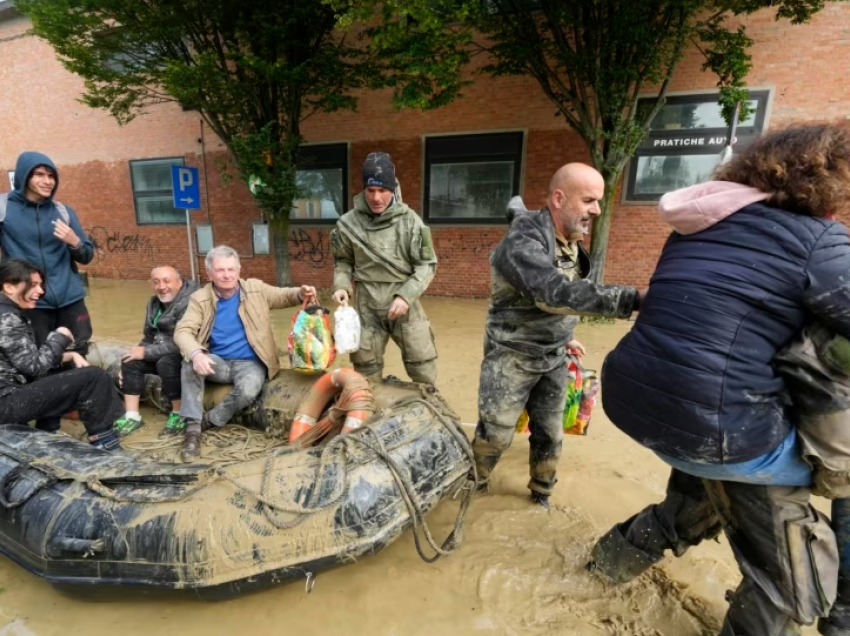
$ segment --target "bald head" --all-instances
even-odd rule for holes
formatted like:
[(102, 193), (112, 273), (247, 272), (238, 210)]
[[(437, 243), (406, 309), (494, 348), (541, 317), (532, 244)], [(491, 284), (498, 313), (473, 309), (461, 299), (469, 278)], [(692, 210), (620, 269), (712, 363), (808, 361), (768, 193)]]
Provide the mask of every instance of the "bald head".
[(550, 182), (547, 202), (556, 229), (566, 238), (574, 240), (589, 232), (592, 218), (600, 214), (599, 202), (604, 194), (604, 180), (601, 174), (591, 166), (580, 163), (570, 163), (561, 167), (553, 176)]
[(151, 273), (151, 283), (155, 293), (161, 303), (166, 304), (172, 302), (182, 287), (183, 282), (178, 271), (173, 266), (158, 266), (153, 269)]

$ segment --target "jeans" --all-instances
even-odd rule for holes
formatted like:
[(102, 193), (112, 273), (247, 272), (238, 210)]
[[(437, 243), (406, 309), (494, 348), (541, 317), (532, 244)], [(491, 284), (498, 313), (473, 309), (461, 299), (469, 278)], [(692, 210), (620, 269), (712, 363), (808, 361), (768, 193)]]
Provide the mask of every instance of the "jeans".
[(181, 393), (182, 399), (180, 414), (184, 419), (198, 422), (202, 421), (205, 382), (209, 381), (222, 384), (233, 384), (233, 388), (226, 398), (207, 413), (207, 421), (216, 426), (222, 426), (228, 423), (235, 414), (247, 407), (258, 397), (266, 381), (267, 369), (262, 362), (255, 360), (226, 360), (214, 354), (209, 354), (214, 363), (214, 373), (208, 376), (198, 375), (191, 362), (184, 362), (181, 373), (182, 389)]

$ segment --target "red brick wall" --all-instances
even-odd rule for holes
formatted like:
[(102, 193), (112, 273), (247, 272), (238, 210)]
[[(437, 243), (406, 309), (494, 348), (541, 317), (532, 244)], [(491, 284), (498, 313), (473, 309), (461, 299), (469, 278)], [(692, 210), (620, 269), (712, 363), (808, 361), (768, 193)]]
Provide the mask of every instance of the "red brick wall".
[[(61, 167), (60, 199), (73, 206), (100, 249), (90, 271), (94, 276), (146, 279), (153, 264), (169, 262), (189, 272), (186, 230), (184, 226), (139, 226), (135, 223), (128, 160), (179, 155), (201, 169), (203, 210), (192, 213), (192, 223), (212, 222), (215, 244), (229, 243), (243, 255), (243, 274), (274, 281), (273, 257), (251, 255), (251, 224), (261, 216), (240, 179), (223, 186), (215, 159), (223, 155), (224, 145), (206, 129), (202, 145), (200, 117), (170, 104), (156, 105), (127, 126), (119, 127), (106, 112), (90, 110), (77, 101), (83, 82), (63, 70), (46, 44), (25, 34), (24, 20), (0, 23), (0, 85), (12, 88), (1, 92), (0, 176), (4, 176), (22, 150), (43, 150)], [(472, 74), (473, 84), (465, 90), (463, 98), (444, 108), (426, 113), (393, 110), (388, 92), (362, 93), (358, 111), (315, 117), (305, 123), (302, 133), (309, 142), (349, 142), (351, 193), (360, 191), (360, 167), (367, 153), (381, 149), (392, 154), (406, 202), (419, 211), (422, 205), (423, 139), (425, 135), (522, 130), (527, 134), (522, 176), (522, 193), (529, 208), (543, 206), (549, 177), (564, 162), (589, 160), (584, 143), (564, 125), (533, 80), (522, 77), (487, 78)], [(744, 21), (756, 43), (749, 86), (774, 89), (768, 123), (771, 128), (791, 122), (845, 118), (850, 97), (850, 41), (845, 32), (850, 20), (850, 4), (831, 1), (810, 25), (794, 26), (773, 20), (773, 11), (764, 11)], [(488, 253), (505, 232), (505, 226), (454, 226), (431, 224), (440, 264), (429, 293), (484, 297), (488, 291)], [(611, 231), (606, 281), (643, 285), (648, 281), (667, 233), (651, 206), (628, 205), (617, 202)], [(333, 279), (328, 227), (293, 226), (289, 239), (292, 281), (328, 287)], [(712, 91), (717, 79), (701, 72), (702, 58), (692, 50), (679, 65), (671, 91)]]

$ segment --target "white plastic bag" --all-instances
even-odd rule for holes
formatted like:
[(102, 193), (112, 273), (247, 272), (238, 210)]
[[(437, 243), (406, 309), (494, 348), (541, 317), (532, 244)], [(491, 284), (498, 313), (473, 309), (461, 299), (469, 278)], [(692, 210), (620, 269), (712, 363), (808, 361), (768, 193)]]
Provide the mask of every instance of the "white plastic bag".
[(335, 326), (334, 335), (336, 351), (340, 354), (350, 353), (356, 351), (360, 348), (360, 340), (361, 326), (358, 314), (355, 309), (347, 305), (342, 305), (337, 308), (334, 313)]

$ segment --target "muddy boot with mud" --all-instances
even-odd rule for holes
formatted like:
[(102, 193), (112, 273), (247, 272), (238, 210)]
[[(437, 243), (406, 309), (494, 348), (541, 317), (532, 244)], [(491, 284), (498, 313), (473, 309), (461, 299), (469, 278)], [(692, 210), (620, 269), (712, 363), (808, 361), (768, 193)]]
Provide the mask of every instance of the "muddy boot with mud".
[(189, 463), (200, 458), (201, 452), (201, 442), (202, 432), (210, 427), (205, 415), (201, 422), (191, 419), (185, 419), (185, 436), (180, 451), (180, 457), (183, 462)]
[(745, 578), (734, 592), (730, 590), (726, 592), (726, 599), (729, 603), (729, 609), (719, 636), (802, 636), (802, 625), (783, 612), (750, 580)]
[(838, 594), (835, 602), (831, 609), (828, 617), (819, 619), (818, 624), (818, 632), (824, 636), (850, 636), (850, 581), (840, 578), (838, 586)]
[(624, 534), (624, 529), (628, 527), (629, 522), (616, 525), (595, 544), (591, 553), (591, 561), (587, 563), (586, 570), (593, 572), (597, 572), (615, 584), (625, 583), (634, 579), (662, 559), (664, 553), (652, 554), (644, 551), (629, 543)]

